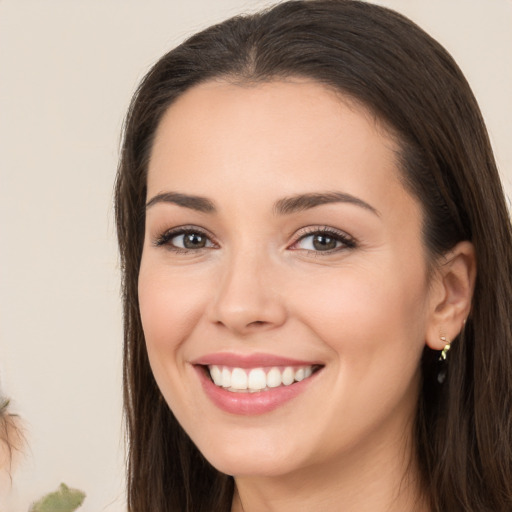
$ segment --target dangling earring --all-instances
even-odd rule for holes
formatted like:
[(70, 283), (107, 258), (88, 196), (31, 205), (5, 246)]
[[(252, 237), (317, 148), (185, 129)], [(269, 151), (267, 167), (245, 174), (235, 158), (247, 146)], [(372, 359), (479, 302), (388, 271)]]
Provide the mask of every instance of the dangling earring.
[(451, 347), (450, 341), (448, 341), (446, 337), (442, 335), (440, 338), (445, 344), (445, 345), (438, 359), (438, 366), (439, 368), (437, 376), (437, 380), (439, 384), (443, 384), (446, 378), (447, 372), (448, 363), (447, 359), (447, 355)]

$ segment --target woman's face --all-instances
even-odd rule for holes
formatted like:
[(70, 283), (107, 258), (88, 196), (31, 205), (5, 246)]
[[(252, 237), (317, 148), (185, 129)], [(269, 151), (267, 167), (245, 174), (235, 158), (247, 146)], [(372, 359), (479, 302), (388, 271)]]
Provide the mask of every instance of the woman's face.
[(140, 309), (150, 362), (159, 388), (178, 420), (205, 457), (222, 472), (237, 475), (285, 475), (301, 469), (329, 467), (351, 457), (371, 457), (402, 445), (410, 430), (418, 394), (419, 364), (431, 311), (420, 207), (400, 182), (395, 143), (369, 113), (317, 83), (297, 80), (250, 85), (235, 85), (219, 81), (205, 83), (186, 92), (167, 111), (157, 131), (149, 165), (145, 239), (139, 281)]

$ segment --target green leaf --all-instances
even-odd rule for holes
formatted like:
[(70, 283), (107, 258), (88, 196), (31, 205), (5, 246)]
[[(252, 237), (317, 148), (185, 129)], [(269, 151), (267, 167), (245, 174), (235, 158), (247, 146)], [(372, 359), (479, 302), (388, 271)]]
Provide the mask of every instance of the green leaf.
[(74, 512), (77, 508), (81, 506), (86, 496), (85, 493), (79, 490), (70, 488), (63, 483), (61, 483), (58, 491), (48, 494), (35, 503), (30, 507), (29, 512)]

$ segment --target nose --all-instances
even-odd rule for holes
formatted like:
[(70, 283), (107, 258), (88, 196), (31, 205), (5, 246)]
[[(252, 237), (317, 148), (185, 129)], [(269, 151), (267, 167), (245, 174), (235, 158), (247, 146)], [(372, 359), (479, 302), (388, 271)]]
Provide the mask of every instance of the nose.
[(210, 320), (216, 324), (222, 326), (239, 335), (244, 335), (281, 326), (286, 320), (287, 313), (282, 295), (279, 291), (279, 271), (267, 255), (263, 254), (258, 255), (245, 253), (226, 261), (222, 270), (218, 288), (210, 305)]

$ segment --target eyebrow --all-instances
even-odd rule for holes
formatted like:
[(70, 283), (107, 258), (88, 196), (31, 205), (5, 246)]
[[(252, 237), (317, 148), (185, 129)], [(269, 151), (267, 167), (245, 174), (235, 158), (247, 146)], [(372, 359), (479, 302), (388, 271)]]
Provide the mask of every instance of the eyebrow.
[[(274, 205), (274, 212), (280, 215), (288, 215), (293, 213), (310, 209), (321, 205), (333, 203), (349, 203), (363, 208), (379, 216), (379, 212), (373, 207), (361, 199), (350, 194), (339, 192), (328, 192), (326, 193), (312, 193), (298, 194), (293, 196), (280, 199)], [(206, 213), (214, 213), (217, 211), (215, 205), (210, 199), (200, 196), (191, 195), (175, 192), (166, 192), (158, 194), (149, 200), (146, 204), (146, 210), (158, 203), (169, 203), (201, 212)]]
[(169, 203), (188, 208), (201, 212), (208, 213), (212, 213), (216, 211), (216, 209), (212, 201), (203, 197), (173, 192), (166, 192), (158, 194), (149, 200), (146, 204), (146, 210), (158, 203)]
[(321, 205), (333, 203), (349, 203), (363, 208), (373, 213), (378, 216), (380, 216), (379, 212), (369, 204), (361, 199), (350, 194), (339, 192), (328, 192), (326, 193), (312, 193), (300, 194), (286, 198), (281, 199), (276, 202), (274, 206), (274, 211), (279, 214), (285, 215), (313, 208)]

